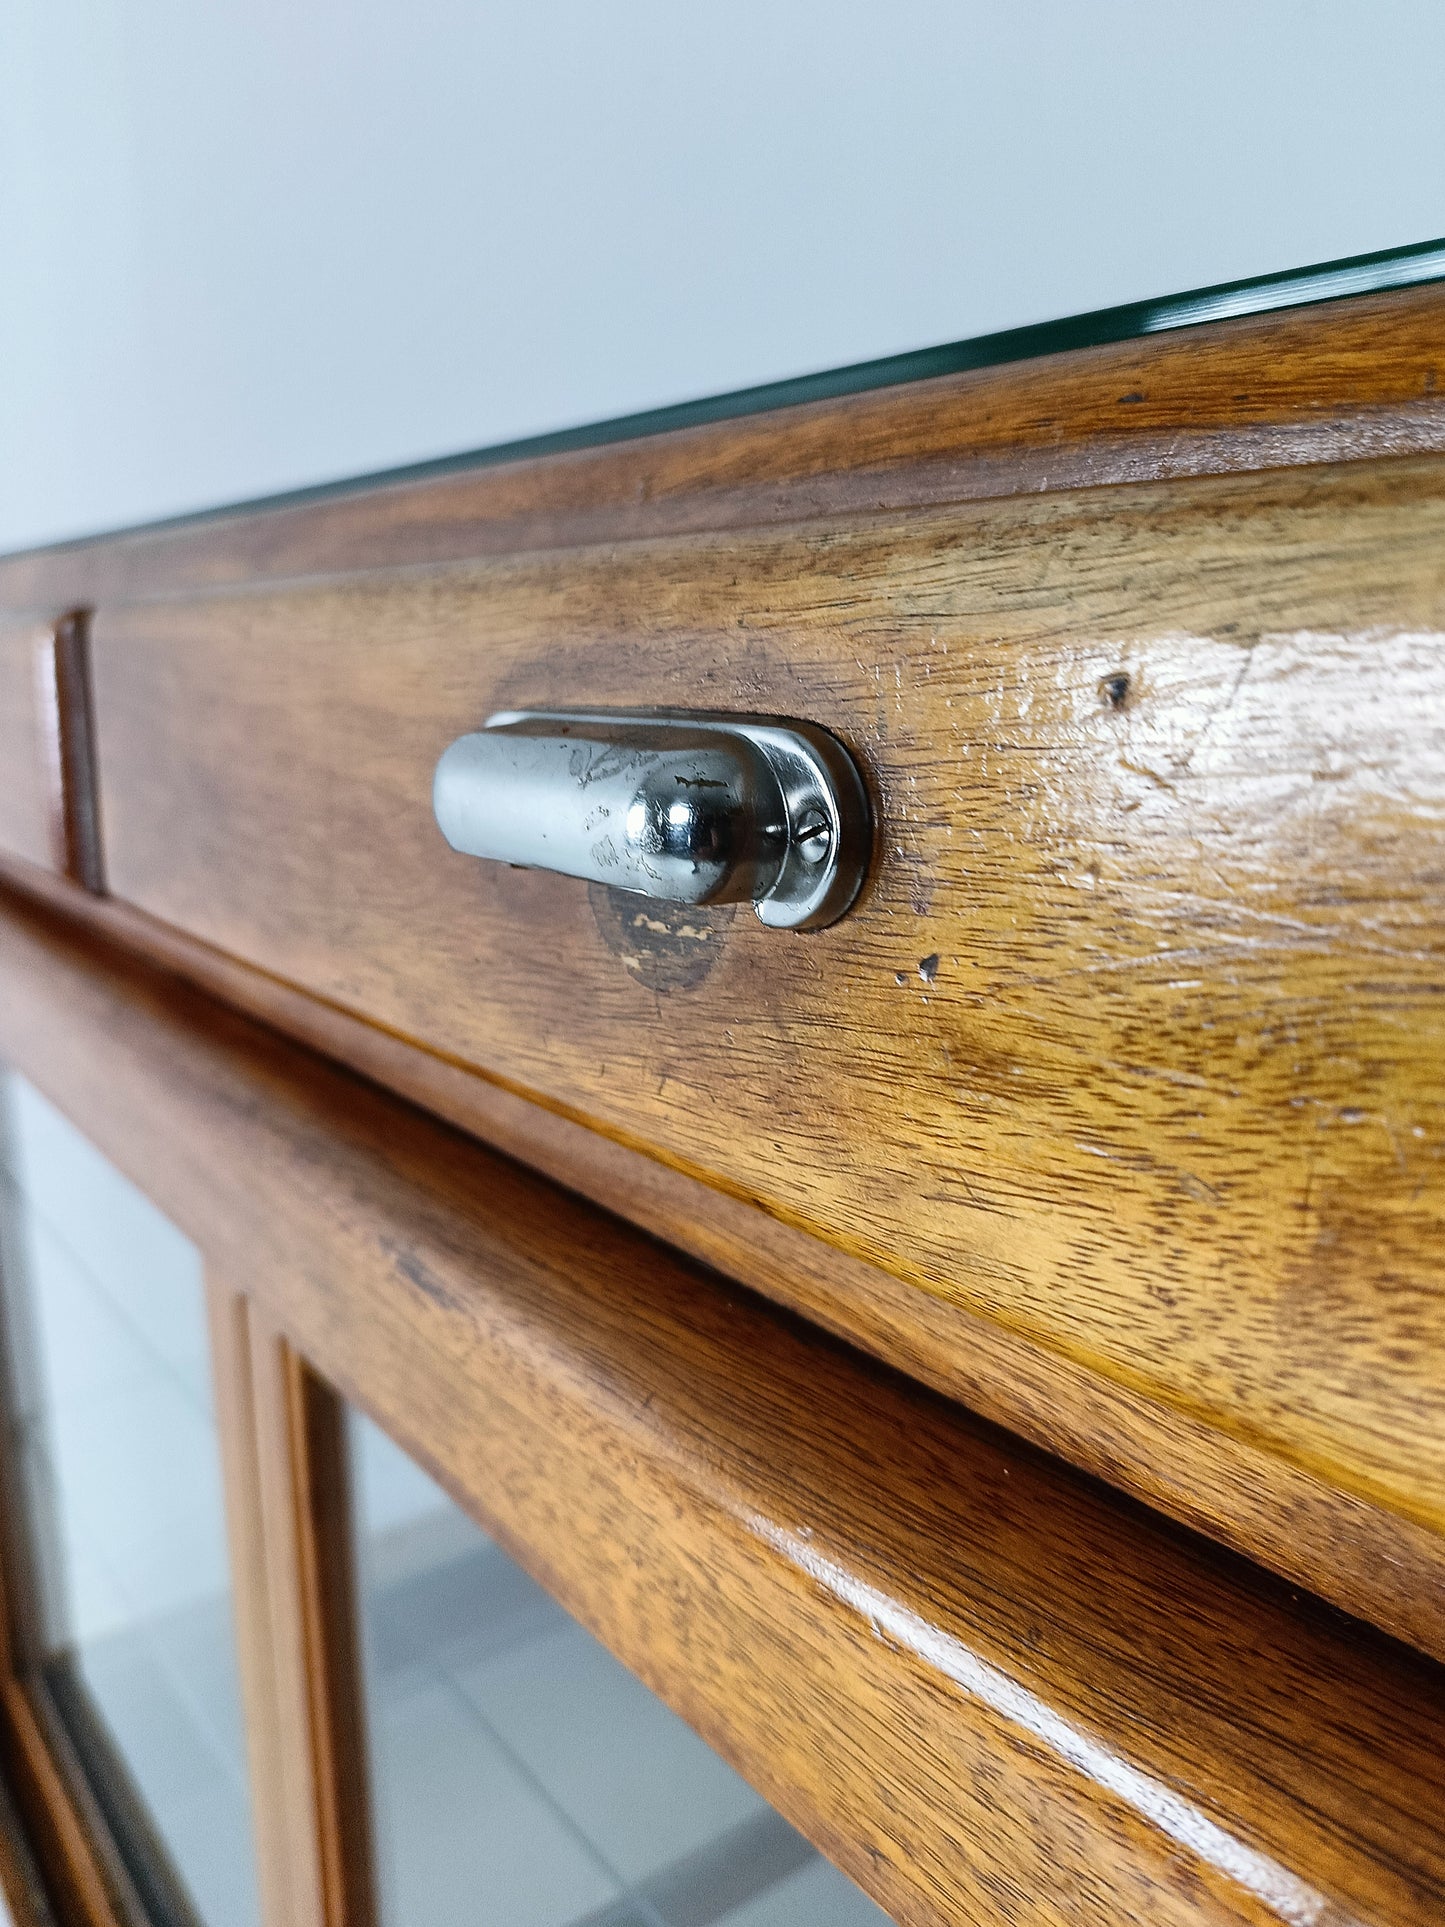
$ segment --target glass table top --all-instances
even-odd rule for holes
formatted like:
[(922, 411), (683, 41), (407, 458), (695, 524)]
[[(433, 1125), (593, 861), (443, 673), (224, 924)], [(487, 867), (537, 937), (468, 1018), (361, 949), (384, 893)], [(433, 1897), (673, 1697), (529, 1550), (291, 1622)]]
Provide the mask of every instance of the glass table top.
[[(351, 476), (141, 525), (150, 528), (194, 526), (219, 517), (321, 501), (362, 488), (441, 477), (542, 456), (626, 442), (678, 430), (1025, 360), (1217, 322), (1445, 280), (1445, 237), (1411, 245), (1132, 303), (920, 349), (398, 467)], [(126, 530), (54, 544), (67, 548), (75, 540), (107, 539)]]

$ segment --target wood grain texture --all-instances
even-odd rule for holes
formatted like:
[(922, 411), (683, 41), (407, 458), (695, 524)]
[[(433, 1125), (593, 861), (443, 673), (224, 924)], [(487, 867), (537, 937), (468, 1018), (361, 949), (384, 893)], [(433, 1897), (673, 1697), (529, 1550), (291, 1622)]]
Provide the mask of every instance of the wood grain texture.
[(352, 1549), (341, 1419), (334, 1399), (309, 1374), (250, 1298), (216, 1283), (208, 1286), (218, 1421), (226, 1481), (228, 1525), (263, 1913), (267, 1927), (368, 1927), (375, 1919), (364, 1738), (361, 1718)]
[(319, 1927), (320, 1915), (298, 1903), (297, 1888), (310, 1891), (303, 1872), (317, 1863), (316, 1832), (309, 1804), (295, 1795), (296, 1781), (305, 1777), (286, 1752), (295, 1727), (304, 1733), (309, 1695), (301, 1693), (302, 1717), (288, 1728), (276, 1648), (272, 1604), (279, 1582), (267, 1552), (251, 1356), (250, 1315), (248, 1299), (207, 1278), (207, 1302), (216, 1421), (224, 1483), (232, 1601), (235, 1620), (261, 1916), (265, 1927)]
[(804, 519), (1160, 478), (1324, 463), (1445, 448), (1440, 362), (1445, 287), (1432, 285), (1228, 321), (949, 376), (562, 455), (465, 468), (454, 474), (364, 485), (345, 494), (218, 515), (0, 559), (0, 606), (24, 609), (239, 582), (799, 521)]
[(38, 901), (84, 931), (97, 932), (400, 1094), (746, 1284), (901, 1366), (911, 1375), (1371, 1620), (1426, 1651), (1445, 1657), (1445, 1597), (1437, 1536), (1367, 1505), (1208, 1426), (1165, 1408), (962, 1308), (919, 1293), (905, 1283), (692, 1178), (407, 1043), (177, 932), (126, 904), (82, 895), (49, 872), (0, 859), (0, 877), (24, 900)]
[(272, 1617), (285, 1796), (293, 1834), (286, 1853), (293, 1894), (292, 1919), (309, 1927), (370, 1927), (376, 1917), (354, 1584), (354, 1561), (341, 1413), (333, 1396), (314, 1379), (271, 1321), (258, 1311), (251, 1316), (249, 1380), (254, 1399), (262, 1512), (272, 1574)]
[[(1251, 1452), (1265, 1482), (1276, 1462), (1437, 1540), (1445, 1524), (1445, 1293), (1441, 1293), (1445, 1061), (1439, 997), (1445, 768), (1445, 463), (1430, 458), (1012, 500), (724, 538), (689, 538), (101, 609), (94, 641), (109, 863), (116, 891), (168, 923), (680, 1170)], [(803, 713), (837, 731), (866, 765), (881, 817), (879, 862), (857, 910), (830, 932), (792, 940), (725, 912), (693, 921), (715, 961), (688, 989), (669, 988), (642, 906), (610, 907), (571, 881), (475, 864), (444, 849), (429, 815), (430, 772), (441, 747), (494, 708), (574, 702)]]
[(68, 941), (55, 923), (12, 912), (0, 926), (0, 1047), (224, 1269), (243, 1263), (255, 1294), (302, 1352), (400, 1439), (556, 1595), (909, 1927), (946, 1922), (1421, 1922), (1445, 1905), (1445, 1830), (1436, 1772), (1445, 1731), (1445, 1678), (1435, 1666), (1169, 1527), (495, 1156), (163, 976)]

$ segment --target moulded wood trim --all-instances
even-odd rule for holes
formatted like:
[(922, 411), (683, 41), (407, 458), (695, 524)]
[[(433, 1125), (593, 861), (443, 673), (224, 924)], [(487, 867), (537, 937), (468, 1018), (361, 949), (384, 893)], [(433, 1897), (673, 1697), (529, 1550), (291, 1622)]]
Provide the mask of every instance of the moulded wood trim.
[(354, 1561), (341, 1408), (332, 1393), (316, 1379), (267, 1315), (253, 1306), (250, 1318), (250, 1383), (255, 1417), (261, 1508), (272, 1576), (271, 1602), (284, 1788), (295, 1837), (290, 1854), (296, 1921), (310, 1927), (371, 1927), (376, 1918), (367, 1768), (354, 1585)]
[(268, 1927), (370, 1927), (375, 1915), (350, 1528), (340, 1411), (333, 1396), (311, 1376), (249, 1295), (230, 1290), (212, 1275), (208, 1283), (213, 1365), (222, 1451), (263, 1912)]
[[(314, 1903), (317, 1830), (305, 1783), (307, 1693), (301, 1695), (302, 1718), (288, 1720), (283, 1694), (292, 1683), (278, 1665), (274, 1601), (280, 1583), (266, 1541), (251, 1355), (249, 1300), (208, 1276), (206, 1289), (215, 1405), (225, 1496), (231, 1579), (262, 1918), (267, 1927), (321, 1927), (321, 1916)], [(292, 1757), (298, 1731), (302, 1734), (302, 1766)]]

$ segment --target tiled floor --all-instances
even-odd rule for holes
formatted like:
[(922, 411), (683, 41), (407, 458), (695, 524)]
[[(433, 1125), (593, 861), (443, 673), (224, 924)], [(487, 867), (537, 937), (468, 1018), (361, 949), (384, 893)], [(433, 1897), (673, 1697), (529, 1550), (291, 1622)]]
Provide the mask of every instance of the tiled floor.
[(877, 1927), (886, 1917), (822, 1859), (683, 1723), (563, 1612), (372, 1425), (353, 1419), (370, 1711), (386, 1927), (822, 1927)]
[(40, 1534), (48, 1643), (69, 1656), (207, 1927), (255, 1927), (258, 1916), (245, 1756), (239, 1707), (218, 1449), (212, 1410), (204, 1300), (198, 1254), (173, 1226), (26, 1084), (0, 1073), (0, 1218), (3, 1222), (6, 1306), (32, 1511)]

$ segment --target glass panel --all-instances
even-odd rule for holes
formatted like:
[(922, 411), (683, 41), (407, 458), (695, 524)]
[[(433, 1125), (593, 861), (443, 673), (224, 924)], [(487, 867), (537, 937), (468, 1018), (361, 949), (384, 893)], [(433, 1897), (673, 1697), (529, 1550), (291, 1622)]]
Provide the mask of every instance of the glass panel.
[(1445, 237), (1422, 242), (1026, 325), (614, 418), (233, 504), (174, 520), (179, 525), (209, 516), (324, 500), (361, 488), (445, 476), (519, 460), (628, 441), (750, 415), (1212, 322), (1445, 280)]
[(876, 1927), (888, 1918), (821, 1857), (700, 1739), (586, 1633), (369, 1421), (351, 1414), (365, 1672), (384, 1927), (708, 1927)]
[(258, 1916), (249, 1794), (240, 1710), (218, 1442), (212, 1405), (202, 1268), (197, 1250), (23, 1079), (0, 1069), (0, 1243), (13, 1410), (33, 1565), (33, 1638), (57, 1703), (144, 1898), (160, 1921), (204, 1921), (208, 1927), (252, 1927)]

